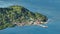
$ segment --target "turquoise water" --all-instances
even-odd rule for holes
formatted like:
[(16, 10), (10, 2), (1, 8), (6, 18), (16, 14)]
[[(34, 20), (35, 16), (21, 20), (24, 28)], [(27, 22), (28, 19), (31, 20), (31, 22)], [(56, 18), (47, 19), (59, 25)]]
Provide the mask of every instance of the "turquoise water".
[(28, 9), (34, 12), (38, 12), (43, 14), (47, 16), (48, 16), (49, 20), (48, 25), (47, 23), (48, 28), (43, 28), (39, 26), (28, 26), (18, 27), (18, 26), (11, 28), (7, 28), (3, 30), (0, 30), (0, 34), (60, 34), (60, 0), (0, 0), (0, 7), (6, 7), (12, 5), (19, 5), (23, 6)]

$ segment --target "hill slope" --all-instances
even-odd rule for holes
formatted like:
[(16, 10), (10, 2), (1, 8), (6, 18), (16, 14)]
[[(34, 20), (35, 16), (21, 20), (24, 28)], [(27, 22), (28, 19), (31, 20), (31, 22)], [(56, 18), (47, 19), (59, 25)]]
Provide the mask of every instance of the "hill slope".
[(20, 26), (23, 25), (29, 25), (30, 24), (31, 26), (31, 21), (33, 21), (33, 22), (37, 20), (39, 20), (43, 22), (46, 22), (47, 21), (47, 17), (46, 16), (39, 13), (34, 13), (25, 8), (21, 6), (15, 5), (17, 6), (12, 6), (5, 8), (0, 8), (0, 29), (3, 29), (9, 27), (14, 27), (16, 25)]

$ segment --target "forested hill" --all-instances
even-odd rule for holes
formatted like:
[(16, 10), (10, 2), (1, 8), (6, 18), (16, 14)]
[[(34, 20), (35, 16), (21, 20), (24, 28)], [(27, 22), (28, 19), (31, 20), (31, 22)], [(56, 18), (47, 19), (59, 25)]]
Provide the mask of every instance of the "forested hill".
[(34, 13), (25, 8), (21, 6), (16, 5), (14, 6), (10, 6), (6, 8), (0, 8), (0, 29), (4, 29), (8, 27), (13, 27), (17, 24), (14, 23), (18, 23), (19, 21), (19, 23), (28, 21), (30, 18), (35, 19), (41, 19), (41, 21), (46, 22), (47, 21), (47, 17), (46, 16), (39, 13)]

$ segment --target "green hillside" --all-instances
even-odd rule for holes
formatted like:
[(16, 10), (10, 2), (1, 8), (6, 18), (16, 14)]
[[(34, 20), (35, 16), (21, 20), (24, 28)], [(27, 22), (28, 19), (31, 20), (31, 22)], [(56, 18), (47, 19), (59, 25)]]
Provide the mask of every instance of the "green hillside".
[(40, 19), (41, 21), (46, 22), (47, 21), (47, 17), (46, 16), (39, 13), (34, 13), (25, 8), (21, 6), (15, 5), (17, 6), (12, 6), (5, 8), (0, 8), (0, 30), (4, 29), (8, 27), (13, 27), (17, 25), (14, 23), (19, 23), (26, 22), (26, 23), (30, 21), (30, 17), (31, 18), (34, 20)]

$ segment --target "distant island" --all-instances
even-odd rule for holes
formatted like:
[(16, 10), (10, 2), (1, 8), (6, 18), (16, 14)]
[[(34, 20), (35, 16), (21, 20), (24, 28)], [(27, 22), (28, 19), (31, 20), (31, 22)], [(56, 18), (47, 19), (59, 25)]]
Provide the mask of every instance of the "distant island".
[(29, 10), (21, 6), (15, 5), (14, 6), (10, 6), (5, 8), (0, 8), (0, 30), (10, 27), (19, 26), (23, 26), (28, 25), (26, 26), (31, 25), (36, 25), (45, 24), (48, 19), (47, 16), (44, 15), (39, 13), (32, 12)]

